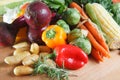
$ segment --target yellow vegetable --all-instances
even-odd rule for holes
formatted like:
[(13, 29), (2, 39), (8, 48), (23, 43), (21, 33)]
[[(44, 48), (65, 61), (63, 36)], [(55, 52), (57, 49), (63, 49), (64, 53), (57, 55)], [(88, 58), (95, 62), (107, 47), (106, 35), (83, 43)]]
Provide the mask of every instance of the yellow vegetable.
[(64, 29), (57, 25), (51, 25), (49, 26), (48, 26), (46, 30), (42, 33), (42, 39), (48, 47), (53, 48), (57, 47), (55, 46), (66, 44), (67, 34)]
[(91, 7), (96, 15), (97, 18), (99, 23), (100, 23), (101, 26), (100, 26), (102, 30), (106, 35), (107, 40), (109, 48), (112, 49), (116, 49), (120, 48), (120, 45), (118, 45), (120, 42), (120, 27), (115, 21), (107, 10), (101, 5), (97, 3), (93, 3), (92, 5), (91, 3), (92, 7)]

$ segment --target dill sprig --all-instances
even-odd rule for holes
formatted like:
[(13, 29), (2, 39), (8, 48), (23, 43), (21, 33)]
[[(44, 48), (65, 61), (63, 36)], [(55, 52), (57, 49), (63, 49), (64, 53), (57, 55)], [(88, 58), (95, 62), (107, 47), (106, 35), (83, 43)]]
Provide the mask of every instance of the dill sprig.
[(51, 80), (57, 80), (55, 79), (60, 80), (68, 80), (68, 73), (65, 69), (61, 69), (56, 67), (51, 66), (46, 63), (45, 64), (45, 60), (43, 61), (41, 61), (40, 59), (35, 63), (34, 68), (34, 74), (47, 74), (49, 78), (50, 76)]

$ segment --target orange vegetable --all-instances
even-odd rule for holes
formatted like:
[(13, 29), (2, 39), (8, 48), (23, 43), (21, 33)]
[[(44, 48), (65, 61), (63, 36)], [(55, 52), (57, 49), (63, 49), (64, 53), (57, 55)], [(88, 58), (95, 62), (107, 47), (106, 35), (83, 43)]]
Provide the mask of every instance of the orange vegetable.
[[(90, 20), (88, 20), (88, 21), (83, 24), (86, 26), (86, 27), (94, 37), (96, 40), (96, 41), (100, 43), (101, 46), (102, 44), (102, 47), (105, 47), (103, 48), (109, 52), (109, 50), (108, 46), (105, 41), (101, 34), (99, 34), (98, 30), (96, 28)], [(69, 7), (76, 8), (85, 19), (88, 19), (88, 17), (84, 11), (77, 3), (73, 2), (69, 5), (71, 6)]]
[(102, 56), (106, 57), (110, 57), (109, 53), (97, 42), (91, 33), (86, 27), (87, 26), (82, 25), (78, 27), (82, 28), (80, 29), (84, 29), (88, 31), (88, 35), (87, 36), (91, 43), (94, 48), (101, 53)]
[(98, 50), (97, 50), (93, 48), (92, 49), (91, 54), (99, 63), (100, 61), (103, 62), (103, 59)]
[(88, 19), (88, 17), (85, 13), (83, 9), (75, 2), (71, 2), (70, 5), (71, 8), (73, 8), (77, 9), (84, 18)]
[(18, 15), (18, 17), (24, 15), (26, 9), (29, 4), (30, 3), (26, 3), (22, 5), (20, 9), (20, 11)]
[(16, 37), (15, 42), (16, 43), (27, 40), (27, 27), (23, 27), (25, 28), (21, 28), (18, 32)]
[(49, 25), (45, 31), (43, 31), (42, 35), (42, 39), (48, 47), (53, 48), (57, 47), (55, 46), (66, 44), (67, 35), (64, 29), (61, 27), (57, 25), (50, 25), (50, 27)]

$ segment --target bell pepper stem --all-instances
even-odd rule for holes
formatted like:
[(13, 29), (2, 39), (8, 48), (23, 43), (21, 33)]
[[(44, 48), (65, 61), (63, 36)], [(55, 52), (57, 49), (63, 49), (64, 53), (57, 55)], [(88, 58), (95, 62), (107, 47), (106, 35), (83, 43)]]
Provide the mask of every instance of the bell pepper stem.
[(46, 58), (55, 59), (56, 55), (56, 53), (57, 52), (53, 51), (54, 52), (46, 56), (48, 57)]

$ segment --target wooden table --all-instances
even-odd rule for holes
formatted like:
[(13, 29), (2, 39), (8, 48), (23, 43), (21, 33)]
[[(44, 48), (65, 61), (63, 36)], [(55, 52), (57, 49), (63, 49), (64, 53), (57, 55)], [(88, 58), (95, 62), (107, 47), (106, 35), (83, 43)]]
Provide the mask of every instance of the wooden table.
[[(119, 50), (115, 50), (110, 52), (111, 56), (111, 58), (109, 59), (105, 59), (103, 63), (99, 63), (95, 62), (95, 60), (91, 57), (89, 57), (89, 61), (88, 64), (87, 64), (82, 68), (78, 70), (70, 71), (71, 76), (69, 76), (69, 80), (120, 80), (120, 53), (119, 53), (120, 51)], [(0, 48), (0, 80), (49, 80), (49, 78), (45, 75), (29, 76), (22, 76), (20, 77), (14, 76), (13, 71), (14, 66), (11, 66), (4, 63), (4, 58), (7, 56), (12, 54), (13, 50), (9, 47), (4, 47), (6, 48)], [(73, 75), (75, 76), (72, 76)]]

